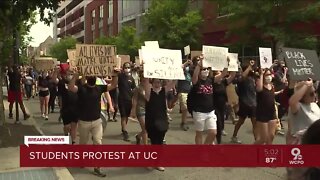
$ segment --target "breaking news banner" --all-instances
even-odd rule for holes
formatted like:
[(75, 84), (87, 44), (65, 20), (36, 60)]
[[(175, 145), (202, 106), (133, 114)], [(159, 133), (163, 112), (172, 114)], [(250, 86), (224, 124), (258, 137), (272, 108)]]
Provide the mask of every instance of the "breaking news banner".
[(150, 145), (66, 145), (65, 137), (58, 139), (52, 136), (40, 136), (35, 139), (28, 139), (28, 142), (20, 146), (20, 166), (23, 167), (113, 167), (155, 167), (159, 166), (168, 167), (320, 167), (320, 156), (317, 155), (320, 150), (320, 145), (305, 145), (301, 146), (285, 145), (221, 145), (217, 146), (213, 145), (164, 145), (164, 146)]

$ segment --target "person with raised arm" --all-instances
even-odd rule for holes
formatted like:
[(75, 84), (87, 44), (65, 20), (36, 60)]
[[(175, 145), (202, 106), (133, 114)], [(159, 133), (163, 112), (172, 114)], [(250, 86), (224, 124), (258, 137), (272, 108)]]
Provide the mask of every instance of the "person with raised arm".
[[(195, 93), (193, 101), (193, 111), (192, 113), (195, 126), (196, 133), (195, 138), (195, 144), (214, 144), (217, 132), (217, 118), (215, 114), (214, 106), (213, 89), (213, 84), (221, 82), (223, 78), (227, 75), (227, 68), (224, 69), (221, 74), (211, 77), (209, 77), (209, 67), (203, 67), (203, 56), (200, 56), (199, 60), (194, 70), (192, 78), (193, 89)], [(207, 136), (204, 142), (203, 141), (202, 134), (204, 130), (207, 130)]]
[[(145, 97), (146, 101), (145, 110), (145, 127), (149, 137), (152, 145), (162, 145), (167, 131), (169, 127), (168, 117), (167, 114), (166, 93), (170, 91), (175, 85), (175, 81), (169, 81), (164, 87), (160, 79), (151, 79), (150, 82), (147, 77), (144, 82)], [(166, 170), (162, 167), (155, 168), (160, 171)]]
[[(79, 118), (78, 125), (80, 140), (80, 144), (88, 144), (90, 133), (92, 136), (93, 144), (98, 145), (102, 145), (103, 131), (103, 126), (102, 121), (100, 117), (101, 113), (101, 98), (102, 94), (113, 89), (117, 87), (118, 81), (118, 75), (119, 69), (114, 68), (114, 76), (112, 76), (112, 80), (111, 84), (105, 85), (96, 85), (96, 77), (92, 76), (82, 77), (81, 82), (77, 87), (70, 89), (74, 92), (77, 92), (78, 96), (78, 112)], [(94, 167), (94, 174), (101, 177), (105, 177), (107, 175), (98, 167)], [(79, 74), (76, 74), (76, 79), (78, 79)], [(74, 86), (74, 81), (72, 81), (72, 86)]]

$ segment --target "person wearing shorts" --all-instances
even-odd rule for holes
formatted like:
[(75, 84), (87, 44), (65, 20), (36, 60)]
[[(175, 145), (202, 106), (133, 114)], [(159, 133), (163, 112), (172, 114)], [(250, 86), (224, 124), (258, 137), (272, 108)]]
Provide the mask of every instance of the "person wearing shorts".
[(145, 106), (146, 103), (144, 85), (146, 80), (147, 79), (143, 78), (143, 74), (141, 72), (140, 75), (139, 75), (142, 82), (139, 86), (134, 89), (133, 94), (132, 104), (131, 117), (136, 118), (136, 116), (138, 120), (141, 127), (141, 132), (135, 136), (136, 138), (136, 144), (141, 144), (141, 140), (142, 140), (142, 144), (146, 145), (148, 137), (145, 126), (145, 113), (146, 115)]
[(179, 104), (180, 105), (181, 117), (181, 121), (180, 128), (185, 131), (187, 131), (189, 128), (186, 124), (187, 117), (188, 113), (187, 106), (187, 98), (188, 94), (191, 89), (192, 84), (191, 79), (190, 67), (192, 63), (191, 60), (187, 60), (183, 65), (184, 69), (184, 73), (186, 78), (185, 80), (179, 80), (177, 84), (177, 88)]
[[(14, 103), (17, 101), (19, 104), (22, 111), (24, 115), (24, 120), (27, 120), (30, 116), (26, 111), (25, 107), (23, 103), (21, 88), (21, 78), (22, 78), (17, 67), (15, 66), (11, 67), (8, 72), (9, 86), (8, 94), (9, 110), (9, 118), (11, 119), (13, 118), (13, 114), (12, 112)], [(18, 124), (21, 122), (18, 120), (15, 122)]]
[(238, 86), (239, 106), (239, 110), (238, 112), (239, 120), (236, 124), (234, 130), (233, 135), (230, 142), (239, 144), (242, 142), (238, 139), (237, 135), (240, 128), (244, 122), (247, 117), (250, 118), (252, 123), (253, 129), (254, 138), (256, 139), (255, 127), (256, 117), (256, 96), (255, 79), (254, 75), (253, 68), (255, 62), (251, 59), (250, 64), (242, 74), (241, 78), (238, 81)]
[(71, 135), (72, 143), (73, 144), (75, 144), (77, 135), (78, 112), (77, 110), (78, 108), (78, 94), (75, 92), (71, 91), (73, 85), (75, 80), (73, 76), (72, 72), (68, 71), (64, 73), (63, 73), (58, 83), (58, 90), (61, 100), (61, 107), (60, 113), (62, 121), (63, 121), (64, 127), (63, 129), (66, 136)]
[[(224, 69), (222, 73), (213, 77), (209, 77), (209, 68), (203, 67), (202, 63), (203, 57), (200, 57), (198, 63), (195, 68), (192, 79), (193, 88), (195, 89), (193, 109), (193, 118), (195, 125), (196, 134), (195, 139), (195, 144), (215, 144), (214, 143), (217, 131), (217, 118), (215, 114), (214, 108), (213, 89), (213, 84), (221, 81), (223, 77), (227, 74), (227, 68)], [(204, 130), (207, 130), (207, 136), (204, 143), (202, 139), (202, 134)]]
[(129, 136), (126, 128), (127, 126), (129, 116), (130, 117), (132, 105), (132, 99), (133, 91), (136, 87), (135, 81), (134, 80), (131, 74), (131, 67), (130, 63), (124, 63), (123, 68), (123, 72), (119, 74), (118, 79), (118, 88), (119, 90), (118, 103), (121, 119), (121, 127), (123, 139), (125, 141), (129, 141)]

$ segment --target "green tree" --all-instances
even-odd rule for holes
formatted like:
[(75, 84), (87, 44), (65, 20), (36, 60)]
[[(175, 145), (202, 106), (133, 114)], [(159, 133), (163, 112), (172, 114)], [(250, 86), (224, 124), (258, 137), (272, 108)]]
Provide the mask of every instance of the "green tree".
[(117, 49), (117, 53), (120, 54), (126, 55), (130, 55), (131, 60), (133, 61), (136, 55), (137, 57), (138, 53), (138, 50), (141, 46), (142, 44), (140, 38), (137, 36), (135, 28), (130, 26), (124, 26), (117, 36), (107, 37), (101, 37), (95, 40), (95, 44), (114, 45), (116, 45)]
[[(228, 34), (229, 35), (235, 35), (239, 38), (239, 42), (243, 45), (251, 45), (254, 47), (267, 44), (274, 49), (274, 56), (279, 52), (275, 51), (282, 46), (290, 46), (298, 48), (305, 48), (316, 49), (317, 41), (313, 35), (311, 30), (307, 28), (307, 23), (320, 19), (320, 2), (318, 1), (279, 0), (261, 1), (244, 0), (240, 1), (236, 0), (212, 0), (212, 2), (218, 3), (219, 7), (218, 11), (224, 14), (228, 14), (227, 18), (220, 18), (222, 23), (228, 23), (230, 28)], [(300, 26), (300, 29), (295, 27)]]
[[(2, 87), (4, 76), (4, 65), (8, 64), (9, 60), (12, 60), (12, 56), (19, 56), (19, 49), (17, 48), (13, 52), (13, 44), (14, 40), (23, 37), (27, 37), (23, 34), (29, 32), (28, 27), (24, 30), (26, 23), (34, 16), (33, 12), (37, 10), (40, 14), (40, 20), (45, 22), (47, 25), (51, 22), (55, 10), (59, 7), (60, 0), (45, 0), (47, 1), (31, 0), (26, 1), (24, 0), (5, 0), (0, 2), (0, 59), (0, 86), (1, 84), (0, 93), (0, 99), (3, 100), (3, 96)], [(3, 125), (5, 121), (4, 106), (3, 101), (0, 101), (0, 125)], [(47, 17), (45, 14), (45, 10), (49, 11), (46, 13)], [(24, 39), (23, 42), (27, 42)], [(19, 42), (18, 40), (15, 42)]]
[(155, 40), (159, 41), (160, 46), (164, 48), (182, 49), (184, 46), (189, 45), (193, 48), (198, 48), (201, 43), (201, 34), (200, 27), (203, 21), (202, 17), (199, 11), (191, 10), (189, 8), (189, 0), (181, 0), (177, 1), (169, 0), (152, 0), (151, 5), (149, 9), (144, 18), (144, 23), (145, 29), (143, 35), (143, 39), (148, 40)]
[(67, 49), (74, 49), (76, 48), (77, 40), (75, 38), (71, 37), (66, 37), (62, 39), (57, 43), (55, 44), (50, 48), (50, 52), (52, 56), (52, 57), (56, 58), (61, 62), (66, 62), (68, 58), (67, 51)]

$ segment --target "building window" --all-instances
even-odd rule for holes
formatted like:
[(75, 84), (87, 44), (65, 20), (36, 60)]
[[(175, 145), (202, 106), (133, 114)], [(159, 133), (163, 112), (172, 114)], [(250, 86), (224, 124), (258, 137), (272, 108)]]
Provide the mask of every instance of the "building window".
[(104, 12), (104, 7), (102, 6), (104, 5), (100, 6), (100, 21), (102, 21)]
[(109, 0), (108, 6), (109, 12), (109, 17), (108, 15), (109, 18), (113, 17), (113, 0)]
[(108, 26), (108, 35), (109, 37), (113, 36), (113, 25), (111, 24), (109, 25)]
[(94, 24), (95, 18), (95, 10), (93, 10), (92, 13), (92, 26)]
[(123, 0), (122, 3), (122, 9), (125, 10), (129, 9), (129, 1), (125, 0)]
[(92, 42), (94, 42), (96, 37), (95, 36), (95, 31), (93, 29), (92, 34)]
[(99, 37), (103, 37), (104, 35), (104, 34), (102, 26), (99, 30)]

